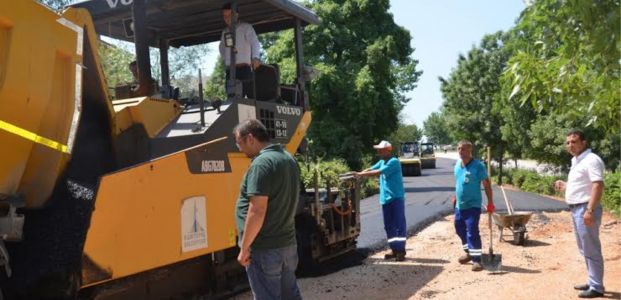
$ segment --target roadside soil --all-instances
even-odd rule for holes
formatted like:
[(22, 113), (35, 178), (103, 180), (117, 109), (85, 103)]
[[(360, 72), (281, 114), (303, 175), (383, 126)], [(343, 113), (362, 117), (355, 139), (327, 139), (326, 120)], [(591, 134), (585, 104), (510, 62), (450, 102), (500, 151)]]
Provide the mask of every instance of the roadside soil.
[[(298, 283), (304, 299), (577, 299), (578, 292), (572, 289), (574, 284), (585, 282), (587, 277), (585, 264), (577, 249), (570, 213), (566, 211), (558, 213), (535, 213), (527, 225), (527, 239), (524, 246), (512, 245), (513, 236), (508, 229), (503, 230), (505, 242), (498, 242), (499, 232), (497, 227), (493, 225), (494, 253), (502, 254), (502, 272), (494, 274), (486, 272), (471, 272), (471, 264), (461, 265), (456, 260), (462, 253), (459, 239), (454, 232), (452, 216), (444, 217), (410, 237), (407, 242), (407, 256), (404, 262), (385, 261), (383, 257), (389, 250), (373, 253), (359, 265), (320, 277), (299, 279)], [(600, 234), (605, 262), (605, 273), (604, 282), (607, 290), (605, 297), (611, 299), (621, 299), (621, 222), (612, 215), (604, 214)], [(484, 213), (481, 217), (480, 227), (484, 253), (488, 253), (489, 241), (488, 218)], [(238, 296), (234, 299), (251, 299), (250, 292)]]

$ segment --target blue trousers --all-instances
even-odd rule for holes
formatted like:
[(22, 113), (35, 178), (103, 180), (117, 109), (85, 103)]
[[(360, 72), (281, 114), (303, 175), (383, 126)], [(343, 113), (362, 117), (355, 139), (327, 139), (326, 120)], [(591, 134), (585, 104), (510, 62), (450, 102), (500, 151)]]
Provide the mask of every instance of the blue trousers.
[(581, 255), (585, 258), (586, 265), (588, 272), (588, 280), (587, 282), (591, 289), (601, 293), (604, 292), (603, 280), (604, 268), (604, 264), (599, 236), (599, 228), (601, 224), (602, 214), (602, 208), (599, 204), (593, 211), (594, 224), (590, 226), (585, 226), (583, 216), (587, 207), (587, 203), (582, 204), (570, 205), (572, 216), (575, 234), (579, 251)]
[(481, 246), (481, 240), (479, 230), (479, 221), (481, 212), (481, 208), (470, 208), (462, 210), (455, 208), (455, 217), (454, 224), (456, 232), (461, 240), (463, 249), (465, 252), (469, 254), (474, 262), (480, 262), (482, 253)]
[(382, 205), (383, 218), (384, 222), (384, 226), (387, 236), (388, 246), (394, 251), (405, 251), (405, 247), (407, 235), (407, 231), (404, 207), (404, 198), (396, 198), (389, 202)]
[(281, 248), (262, 250), (251, 250), (251, 261), (246, 270), (254, 300), (273, 299), (302, 299), (297, 283), (295, 272), (298, 263), (297, 246), (294, 245)]

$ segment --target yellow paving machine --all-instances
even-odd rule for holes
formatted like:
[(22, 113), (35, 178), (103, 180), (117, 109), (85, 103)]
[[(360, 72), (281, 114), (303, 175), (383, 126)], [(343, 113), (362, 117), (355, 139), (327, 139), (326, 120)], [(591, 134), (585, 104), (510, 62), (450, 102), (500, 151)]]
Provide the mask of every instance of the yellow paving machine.
[[(302, 46), (302, 27), (318, 23), (320, 19), (311, 11), (292, 0), (232, 0), (245, 22), (252, 24), (258, 34), (293, 29), (297, 75), (295, 83), (281, 84), (276, 66), (262, 66), (266, 71), (256, 75), (256, 99), (241, 97), (233, 66), (227, 87), (228, 98), (217, 107), (206, 108), (203, 104), (183, 105), (175, 99), (178, 94), (169, 79), (168, 53), (169, 47), (183, 47), (219, 41), (224, 25), (220, 10), (225, 0), (96, 0), (78, 2), (57, 13), (34, 1), (0, 0), (0, 94), (0, 274), (0, 287), (5, 299), (187, 299), (197, 295), (209, 299), (235, 292), (245, 279), (244, 270), (236, 262), (237, 251), (234, 212), (241, 179), (251, 161), (236, 149), (231, 130), (244, 119), (257, 118), (266, 125), (274, 142), (283, 144), (290, 153), (297, 153), (311, 123)], [(356, 179), (344, 175), (339, 190), (324, 197), (301, 190), (296, 221), (300, 253), (306, 260), (319, 261), (354, 248), (360, 231), (359, 200)], [(140, 90), (129, 97), (111, 98), (97, 52), (100, 35), (135, 43)], [(159, 89), (153, 87), (149, 49), (159, 49), (161, 76)]]

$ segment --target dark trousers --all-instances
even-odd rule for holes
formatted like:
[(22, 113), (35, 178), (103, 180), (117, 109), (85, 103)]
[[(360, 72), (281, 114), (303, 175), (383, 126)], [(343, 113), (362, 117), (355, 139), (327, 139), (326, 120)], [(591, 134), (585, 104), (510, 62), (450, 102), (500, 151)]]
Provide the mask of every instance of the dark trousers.
[(394, 251), (405, 251), (405, 247), (407, 235), (406, 226), (406, 221), (404, 209), (404, 198), (398, 198), (382, 205), (382, 209), (385, 229), (387, 236), (388, 246)]
[(295, 300), (302, 299), (297, 283), (295, 273), (298, 263), (297, 246), (294, 245), (281, 248), (261, 250), (252, 250), (251, 255), (251, 261), (246, 270), (254, 300), (273, 299), (288, 299)]
[[(252, 68), (248, 65), (238, 65), (236, 68), (236, 78), (242, 82), (242, 97), (245, 97), (253, 99), (255, 98), (254, 93), (254, 78)], [(226, 79), (228, 83), (230, 76), (230, 71), (228, 67), (226, 69)]]
[(472, 261), (476, 262), (480, 262), (482, 253), (481, 246), (481, 240), (479, 230), (479, 221), (481, 212), (481, 208), (470, 208), (462, 210), (455, 208), (455, 218), (454, 225), (458, 235), (461, 240), (463, 249), (472, 257)]

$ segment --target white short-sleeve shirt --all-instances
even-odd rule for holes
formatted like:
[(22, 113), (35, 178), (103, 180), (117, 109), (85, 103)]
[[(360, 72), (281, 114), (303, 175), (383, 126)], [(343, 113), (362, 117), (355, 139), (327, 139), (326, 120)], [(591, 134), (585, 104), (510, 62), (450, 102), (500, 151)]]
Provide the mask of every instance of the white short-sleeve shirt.
[(603, 181), (604, 168), (604, 164), (601, 158), (592, 152), (591, 149), (587, 149), (577, 157), (572, 158), (570, 171), (568, 176), (568, 180), (566, 186), (565, 199), (568, 204), (578, 204), (588, 202), (591, 198), (593, 182)]
[[(235, 48), (236, 52), (235, 59), (236, 57), (236, 64), (251, 64), (252, 59), (260, 59), (260, 44), (254, 29), (249, 23), (240, 22), (236, 27), (236, 44)], [(228, 27), (223, 30), (219, 47), (220, 55), (224, 60), (226, 67), (230, 66), (230, 50), (225, 45), (224, 39), (225, 33), (230, 31)]]

